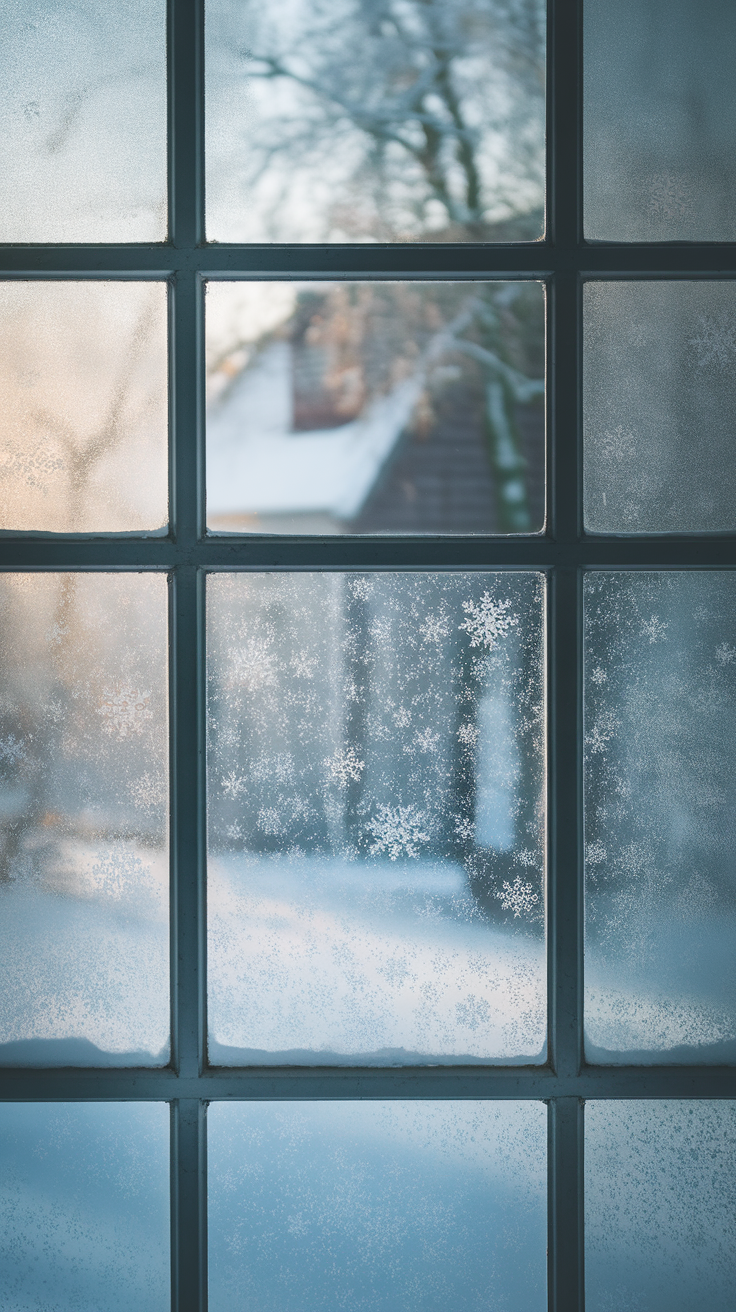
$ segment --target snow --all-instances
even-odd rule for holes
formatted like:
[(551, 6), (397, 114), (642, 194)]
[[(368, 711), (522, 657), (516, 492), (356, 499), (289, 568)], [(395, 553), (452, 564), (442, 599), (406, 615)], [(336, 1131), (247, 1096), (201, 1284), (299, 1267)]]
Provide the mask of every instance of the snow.
[(209, 411), (207, 430), (207, 501), (209, 518), (236, 514), (321, 513), (341, 522), (357, 515), (412, 413), (424, 385), (420, 373), (402, 382), (388, 395), (375, 401), (355, 420), (335, 428), (305, 432), (292, 432), (291, 393), (291, 345), (287, 342), (273, 342), (265, 348), (251, 368), (246, 369), (223, 399)]

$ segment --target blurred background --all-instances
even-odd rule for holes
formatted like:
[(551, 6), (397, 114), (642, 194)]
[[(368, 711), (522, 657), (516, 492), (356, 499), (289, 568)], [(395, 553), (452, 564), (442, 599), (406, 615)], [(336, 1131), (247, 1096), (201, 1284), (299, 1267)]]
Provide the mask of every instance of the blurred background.
[(540, 531), (544, 524), (544, 291), (539, 283), (234, 283), (207, 284), (208, 415), (207, 420), (207, 521), (214, 531), (317, 533), (506, 533)]

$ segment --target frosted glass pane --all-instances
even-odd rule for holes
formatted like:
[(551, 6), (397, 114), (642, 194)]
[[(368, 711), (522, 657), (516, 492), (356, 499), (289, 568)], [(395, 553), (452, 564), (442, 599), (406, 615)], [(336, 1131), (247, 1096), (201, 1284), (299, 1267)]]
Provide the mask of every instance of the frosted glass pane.
[(0, 1107), (0, 1302), (4, 1312), (131, 1312), (167, 1312), (170, 1307), (169, 1246), (169, 1110), (166, 1104), (141, 1103), (33, 1104), (3, 1103)]
[(209, 1244), (209, 1312), (230, 1312), (234, 1307), (269, 1312), (317, 1312), (321, 1309), (349, 1308), (359, 1312), (440, 1312), (514, 1308), (514, 1312), (542, 1312), (546, 1307), (546, 1109), (538, 1103), (430, 1102), (215, 1103), (208, 1110)]
[(167, 307), (164, 283), (35, 281), (0, 283), (0, 529), (68, 532), (160, 531), (167, 522), (168, 488), (167, 451)]
[(589, 573), (585, 588), (586, 1051), (592, 1061), (648, 1063), (734, 1062), (736, 1058), (736, 906), (733, 856), (736, 845), (736, 773), (733, 746), (736, 730), (736, 573)]
[(546, 981), (543, 897), (544, 825), (543, 581), (531, 574), (217, 576), (209, 579), (209, 1055), (214, 1064), (354, 1062), (370, 1064), (544, 1059)]
[(653, 1102), (587, 1102), (585, 1109), (585, 1272), (586, 1312), (692, 1312), (700, 1307), (712, 1312), (730, 1312), (736, 1303), (736, 1102), (666, 1100)]
[(736, 93), (733, 76), (733, 53), (736, 46), (736, 6), (729, 0), (602, 0), (584, 0), (585, 68), (584, 125), (585, 236), (590, 239), (620, 241), (733, 241), (736, 237), (736, 177), (732, 145), (736, 134)]
[(207, 525), (216, 531), (310, 533), (509, 533), (542, 530), (544, 515), (544, 294), (539, 284), (273, 283), (209, 283), (207, 299), (208, 405), (207, 426)]
[(734, 423), (736, 408), (736, 284), (712, 282), (658, 282), (586, 283), (584, 290), (584, 508), (586, 529), (593, 532), (630, 533), (736, 531), (736, 447)]
[(168, 952), (166, 579), (158, 574), (0, 574), (0, 1065), (160, 1065), (169, 1057), (169, 989)]
[(4, 180), (0, 201), (0, 241), (22, 243), (45, 242), (138, 242), (166, 240), (166, 5), (159, 0), (118, 0), (112, 5), (103, 0), (1, 0), (3, 40), (0, 50), (0, 114), (4, 126), (0, 141), (0, 175)]
[(538, 0), (370, 0), (293, 0), (288, 4), (265, 6), (257, 0), (208, 0), (206, 25), (208, 238), (220, 241), (269, 242), (482, 241), (539, 239), (543, 231), (545, 37), (545, 4)]

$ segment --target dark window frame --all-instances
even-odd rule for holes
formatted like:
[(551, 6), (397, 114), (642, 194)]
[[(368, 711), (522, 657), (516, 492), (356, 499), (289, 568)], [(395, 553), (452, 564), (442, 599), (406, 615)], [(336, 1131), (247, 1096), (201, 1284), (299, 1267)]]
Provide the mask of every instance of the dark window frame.
[[(581, 393), (581, 287), (586, 278), (736, 278), (736, 243), (585, 244), (582, 233), (582, 0), (549, 0), (547, 237), (538, 243), (485, 245), (319, 246), (206, 245), (204, 241), (204, 153), (203, 0), (168, 0), (169, 90), (169, 242), (162, 244), (0, 246), (0, 279), (136, 278), (167, 280), (170, 306), (170, 531), (167, 537), (1, 533), (0, 568), (8, 570), (154, 570), (169, 574), (171, 638), (171, 912), (172, 1063), (161, 1070), (1, 1070), (0, 1100), (166, 1100), (172, 1105), (172, 1307), (175, 1312), (199, 1312), (206, 1307), (206, 1104), (219, 1099), (378, 1098), (514, 1098), (547, 1100), (549, 1107), (549, 1305), (553, 1312), (579, 1312), (583, 1307), (583, 1106), (585, 1098), (736, 1098), (736, 1070), (723, 1067), (591, 1067), (584, 1063), (582, 1044), (582, 885), (581, 648), (582, 576), (585, 568), (733, 568), (736, 564), (736, 535), (584, 536), (582, 528)], [(212, 570), (351, 570), (540, 568), (548, 576), (549, 818), (548, 911), (549, 993), (549, 1060), (545, 1067), (341, 1068), (215, 1070), (205, 1065), (204, 578)], [(547, 525), (544, 534), (507, 537), (206, 537), (204, 516), (203, 283), (206, 278), (529, 279), (544, 281), (548, 296)]]

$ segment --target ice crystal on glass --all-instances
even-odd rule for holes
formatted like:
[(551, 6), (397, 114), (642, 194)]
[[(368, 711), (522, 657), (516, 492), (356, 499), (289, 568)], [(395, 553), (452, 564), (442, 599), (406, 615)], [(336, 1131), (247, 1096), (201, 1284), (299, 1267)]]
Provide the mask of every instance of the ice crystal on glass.
[(733, 765), (733, 744), (736, 728), (733, 663), (736, 658), (736, 576), (727, 571), (589, 572), (585, 580), (585, 689), (586, 1049), (589, 1059), (605, 1062), (733, 1062), (736, 1058), (736, 972), (733, 949), (736, 788)]
[(415, 1063), (428, 1060), (538, 1060), (544, 1049), (544, 761), (543, 580), (528, 574), (219, 575), (209, 580), (209, 1052), (215, 1063), (282, 1062)]
[(412, 859), (420, 856), (420, 847), (430, 841), (430, 834), (423, 828), (427, 820), (426, 812), (416, 811), (413, 806), (396, 806), (380, 805), (376, 815), (367, 823), (367, 830), (373, 839), (369, 849), (372, 855), (386, 853), (393, 862), (402, 855)]
[(510, 629), (518, 625), (518, 616), (508, 614), (512, 606), (511, 600), (495, 601), (486, 590), (478, 603), (471, 601), (462, 602), (466, 618), (459, 628), (469, 633), (471, 647), (484, 646), (491, 651), (497, 644), (499, 639), (507, 635)]

